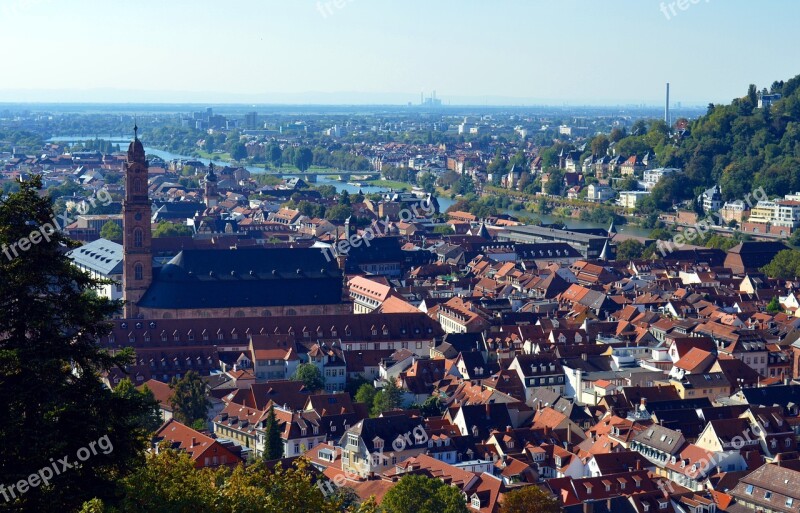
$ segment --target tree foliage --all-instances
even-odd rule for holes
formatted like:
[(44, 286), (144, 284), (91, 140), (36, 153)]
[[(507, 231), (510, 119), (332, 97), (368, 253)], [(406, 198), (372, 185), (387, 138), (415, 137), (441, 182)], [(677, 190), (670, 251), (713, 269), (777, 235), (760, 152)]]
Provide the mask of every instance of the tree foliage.
[(325, 382), (321, 372), (317, 366), (311, 363), (303, 363), (298, 366), (297, 369), (291, 378), (292, 380), (301, 381), (303, 382), (306, 388), (312, 391), (317, 391), (323, 389), (325, 385)]
[(188, 226), (164, 221), (160, 221), (153, 231), (153, 237), (159, 238), (164, 237), (191, 236), (192, 234), (192, 229)]
[(403, 393), (391, 379), (386, 386), (376, 393), (373, 400), (372, 414), (376, 416), (383, 412), (401, 407), (403, 404)]
[(558, 513), (561, 509), (559, 502), (553, 497), (545, 492), (538, 486), (532, 485), (516, 489), (509, 492), (504, 495), (500, 511), (500, 513)]
[(122, 513), (135, 511), (141, 513), (237, 513), (245, 511), (255, 513), (373, 513), (377, 511), (374, 500), (367, 500), (360, 504), (351, 499), (348, 505), (344, 503), (345, 496), (336, 492), (326, 497), (322, 487), (315, 483), (315, 471), (306, 460), (300, 459), (287, 468), (278, 465), (272, 470), (261, 461), (246, 467), (241, 464), (233, 469), (227, 467), (196, 469), (189, 455), (164, 446), (155, 454), (148, 456), (146, 465), (135, 473), (120, 482), (121, 496), (119, 507), (97, 500), (85, 503), (82, 513)]
[(779, 252), (770, 263), (762, 267), (760, 270), (770, 277), (787, 280), (800, 277), (800, 251), (787, 249)]
[(644, 250), (644, 245), (636, 239), (626, 239), (617, 245), (616, 258), (618, 260), (624, 261), (642, 258)]
[(265, 423), (265, 434), (263, 459), (268, 461), (283, 458), (284, 454), (284, 445), (282, 440), (280, 427), (274, 411), (274, 407), (271, 407), (268, 413), (267, 419)]
[(108, 221), (102, 226), (99, 234), (101, 238), (113, 241), (121, 241), (123, 237), (123, 232), (119, 224), (113, 221)]
[(369, 383), (365, 383), (360, 386), (356, 392), (355, 397), (356, 402), (363, 403), (370, 405), (374, 404), (374, 399), (377, 391), (373, 385)]
[(384, 513), (467, 513), (468, 510), (459, 489), (455, 487), (444, 483), (440, 480), (421, 475), (407, 475), (400, 479), (386, 494), (381, 504)]
[(194, 371), (188, 371), (181, 379), (173, 378), (169, 385), (172, 390), (172, 394), (169, 400), (170, 404), (173, 408), (173, 414), (176, 420), (190, 426), (197, 420), (206, 420), (208, 408), (210, 407), (210, 402), (206, 394), (206, 388), (205, 384), (198, 374)]
[(110, 332), (111, 326), (107, 320), (120, 310), (121, 303), (98, 295), (94, 290), (104, 283), (75, 267), (62, 249), (77, 246), (50, 224), (53, 213), (51, 200), (39, 194), (42, 179), (35, 177), (31, 181), (21, 182), (19, 191), (0, 201), (0, 244), (5, 249), (0, 261), (0, 385), (0, 409), (6, 413), (0, 421), (0, 438), (6, 442), (0, 445), (0, 473), (3, 484), (17, 483), (65, 456), (75, 464), (78, 451), (106, 436), (113, 449), (107, 454), (98, 451), (76, 467), (67, 469), (52, 478), (49, 486), (36, 486), (10, 502), (0, 501), (0, 510), (41, 511), (71, 511), (92, 497), (113, 498), (115, 479), (137, 467), (142, 461), (140, 456), (148, 441), (148, 430), (142, 421), (152, 410), (152, 404), (139, 395), (112, 392), (99, 380), (102, 373), (131, 363), (132, 351), (124, 351), (112, 357), (96, 343)]

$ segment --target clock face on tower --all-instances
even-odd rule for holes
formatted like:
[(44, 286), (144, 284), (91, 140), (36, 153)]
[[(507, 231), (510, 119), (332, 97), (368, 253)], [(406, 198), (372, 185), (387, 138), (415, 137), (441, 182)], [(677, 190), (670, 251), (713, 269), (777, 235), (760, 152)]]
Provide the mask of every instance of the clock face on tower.
[(142, 218), (142, 214), (140, 213), (136, 213), (134, 217), (134, 218), (136, 221), (140, 221)]

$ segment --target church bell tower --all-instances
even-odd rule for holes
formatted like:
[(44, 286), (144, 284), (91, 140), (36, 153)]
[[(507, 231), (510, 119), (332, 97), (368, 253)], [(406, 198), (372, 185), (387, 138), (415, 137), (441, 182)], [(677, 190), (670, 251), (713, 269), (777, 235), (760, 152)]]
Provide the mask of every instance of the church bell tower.
[(153, 275), (152, 266), (151, 236), (151, 204), (148, 194), (148, 167), (143, 146), (138, 137), (138, 127), (134, 125), (134, 139), (129, 145), (125, 167), (125, 197), (123, 203), (123, 299), (125, 300), (124, 313), (125, 318), (134, 318), (139, 316), (138, 303), (151, 284)]

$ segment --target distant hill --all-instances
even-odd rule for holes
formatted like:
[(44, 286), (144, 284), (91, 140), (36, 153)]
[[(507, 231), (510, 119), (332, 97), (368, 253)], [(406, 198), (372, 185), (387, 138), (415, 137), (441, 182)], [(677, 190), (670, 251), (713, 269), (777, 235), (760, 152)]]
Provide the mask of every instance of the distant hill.
[[(631, 135), (618, 140), (617, 149), (623, 155), (655, 151), (661, 166), (684, 168), (683, 174), (664, 179), (653, 191), (646, 207), (664, 209), (668, 208), (675, 202), (695, 197), (698, 191), (719, 183), (725, 200), (743, 199), (747, 193), (761, 186), (772, 197), (800, 190), (800, 75), (786, 82), (776, 80), (769, 89), (758, 90), (755, 85), (750, 85), (745, 96), (735, 99), (728, 105), (709, 105), (705, 115), (689, 123), (686, 132), (670, 137), (663, 120), (633, 126)], [(783, 96), (768, 107), (758, 108), (759, 96), (777, 93)]]

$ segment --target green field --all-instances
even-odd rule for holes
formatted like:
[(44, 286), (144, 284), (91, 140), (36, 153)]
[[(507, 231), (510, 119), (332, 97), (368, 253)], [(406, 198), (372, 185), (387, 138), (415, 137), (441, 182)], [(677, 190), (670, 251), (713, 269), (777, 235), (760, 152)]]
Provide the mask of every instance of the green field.
[(399, 190), (411, 190), (412, 185), (407, 183), (397, 181), (385, 180), (368, 180), (366, 181), (362, 182), (371, 186), (389, 188)]

